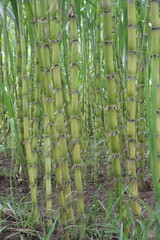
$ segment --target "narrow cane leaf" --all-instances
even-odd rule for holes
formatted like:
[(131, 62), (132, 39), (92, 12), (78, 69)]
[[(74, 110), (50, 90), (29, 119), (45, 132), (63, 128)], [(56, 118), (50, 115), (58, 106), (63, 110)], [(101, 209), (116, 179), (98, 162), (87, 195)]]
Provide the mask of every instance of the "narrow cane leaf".
[(24, 159), (22, 147), (20, 141), (18, 130), (17, 124), (16, 123), (14, 109), (12, 101), (11, 96), (6, 90), (6, 89), (3, 84), (2, 80), (0, 78), (0, 87), (2, 91), (2, 95), (4, 99), (4, 102), (8, 112), (9, 118), (13, 118), (14, 119), (15, 129), (14, 127), (15, 131), (15, 134), (17, 145), (21, 158), (20, 157), (20, 162), (23, 163)]

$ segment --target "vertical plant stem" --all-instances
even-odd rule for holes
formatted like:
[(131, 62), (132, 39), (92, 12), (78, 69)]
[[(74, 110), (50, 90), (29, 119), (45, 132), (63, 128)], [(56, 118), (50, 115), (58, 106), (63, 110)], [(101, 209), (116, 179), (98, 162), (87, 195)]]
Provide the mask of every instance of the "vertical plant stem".
[(96, 27), (96, 54), (95, 58), (96, 63), (95, 78), (95, 120), (94, 134), (96, 148), (95, 146), (94, 170), (94, 178), (95, 184), (98, 180), (98, 172), (99, 158), (99, 154), (98, 152), (99, 146), (98, 142), (100, 139), (102, 127), (102, 113), (101, 108), (102, 110), (101, 101), (101, 90), (102, 86), (101, 81), (101, 62), (100, 64), (101, 58), (101, 47), (100, 49), (101, 41), (101, 35), (100, 37), (101, 31), (100, 33), (101, 25), (100, 17), (101, 15), (101, 1), (97, 1), (97, 17), (96, 22), (97, 20)]
[(80, 156), (79, 127), (78, 118), (79, 120), (79, 116), (78, 87), (78, 72), (79, 68), (78, 63), (78, 30), (77, 19), (75, 13), (75, 2), (76, 1), (72, 0), (70, 9), (69, 13), (70, 23), (70, 31), (71, 53), (71, 70), (70, 68), (71, 74), (71, 128), (72, 142), (73, 148), (72, 153), (72, 157), (74, 165), (75, 187), (76, 187), (77, 195), (77, 200), (78, 200), (77, 204), (78, 210), (78, 218), (80, 218), (84, 216), (84, 201), (83, 196), (82, 175), (82, 168), (81, 164), (82, 164)]
[(103, 22), (104, 34), (104, 53), (106, 80), (107, 89), (108, 101), (108, 106), (107, 106), (109, 121), (110, 134), (111, 140), (112, 160), (114, 176), (118, 179), (121, 177), (121, 169), (120, 148), (120, 143), (118, 126), (117, 115), (116, 97), (117, 93), (115, 78), (114, 66), (113, 57), (113, 49), (112, 28), (112, 21), (111, 8), (111, 4), (109, 0), (104, 0), (102, 3), (103, 14), (104, 24)]
[(153, 116), (151, 120), (152, 124), (152, 130), (151, 134), (152, 138), (151, 159), (154, 162), (151, 162), (153, 179), (155, 179), (155, 181), (153, 181), (155, 189), (156, 199), (156, 208), (158, 213), (160, 206), (160, 154), (160, 80), (159, 73), (160, 69), (159, 64), (160, 64), (159, 57), (160, 44), (159, 29), (159, 5), (158, 1), (154, 0), (151, 0), (151, 22), (152, 26), (151, 33), (151, 73), (152, 87), (151, 94), (152, 92), (151, 112), (152, 116)]
[(127, 129), (128, 151), (128, 161), (127, 166), (128, 170), (128, 174), (130, 181), (130, 192), (132, 196), (133, 200), (132, 201), (132, 205), (133, 211), (135, 215), (141, 215), (141, 208), (140, 203), (137, 198), (138, 198), (138, 186), (137, 182), (136, 165), (136, 71), (137, 59), (136, 38), (136, 11), (135, 0), (129, 0), (128, 3), (128, 69), (127, 90)]
[(26, 49), (25, 36), (24, 27), (23, 22), (24, 24), (23, 15), (22, 3), (21, 1), (17, 1), (19, 20), (19, 29), (20, 37), (22, 60), (22, 72), (21, 70), (22, 78), (22, 88), (23, 108), (23, 129), (24, 133), (23, 137), (24, 141), (25, 151), (27, 162), (28, 168), (29, 182), (31, 190), (31, 198), (33, 210), (33, 217), (36, 221), (40, 220), (38, 218), (38, 213), (37, 194), (37, 186), (35, 180), (35, 169), (36, 167), (33, 160), (32, 155), (31, 143), (30, 134), (30, 130), (29, 126), (30, 122), (29, 115), (28, 93), (28, 84), (27, 67), (27, 63), (26, 58), (27, 60)]
[[(143, 181), (145, 172), (145, 168), (144, 168), (147, 163), (145, 160), (146, 158), (146, 154), (145, 149), (147, 144), (146, 141), (147, 137), (146, 120), (146, 111), (145, 92), (145, 78), (147, 78), (147, 54), (148, 40), (149, 30), (150, 10), (150, 0), (146, 0), (145, 11), (145, 16), (143, 32), (142, 39), (142, 51), (140, 51), (140, 63), (139, 82), (138, 86), (139, 102), (139, 113), (138, 130), (139, 148), (139, 152), (140, 156), (139, 161), (139, 166), (140, 170), (139, 172), (139, 176), (143, 185)], [(141, 188), (144, 188), (144, 186), (141, 186)]]
[[(60, 49), (59, 44), (58, 27), (57, 14), (58, 6), (57, 1), (53, 0), (50, 1), (51, 11), (51, 20), (50, 24), (51, 42), (52, 55), (53, 77), (55, 93), (55, 120), (57, 124), (58, 139), (56, 140), (59, 142), (60, 152), (61, 162), (61, 166), (62, 174), (65, 185), (64, 189), (65, 197), (65, 201), (67, 210), (68, 220), (73, 221), (74, 217), (73, 210), (71, 202), (72, 200), (71, 183), (68, 164), (68, 154), (67, 150), (66, 133), (65, 127), (64, 112), (64, 106), (62, 88), (62, 83), (60, 67)], [(63, 212), (64, 216), (65, 212)]]

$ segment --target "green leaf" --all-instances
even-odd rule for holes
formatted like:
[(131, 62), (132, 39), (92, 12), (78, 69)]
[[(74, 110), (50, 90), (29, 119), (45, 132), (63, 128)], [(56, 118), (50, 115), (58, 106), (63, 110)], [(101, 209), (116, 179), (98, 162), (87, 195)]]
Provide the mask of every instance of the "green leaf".
[(17, 3), (15, 0), (10, 0), (10, 2), (12, 6), (14, 16), (16, 25), (18, 26), (18, 16)]
[(15, 134), (17, 145), (20, 155), (20, 163), (23, 163), (24, 161), (24, 156), (21, 144), (19, 135), (18, 130), (18, 129), (15, 117), (14, 109), (10, 93), (9, 94), (9, 90), (7, 90), (7, 89), (4, 85), (1, 79), (0, 80), (0, 88), (2, 92), (3, 100), (4, 98), (4, 103), (7, 109), (8, 115), (10, 119), (13, 118), (14, 120), (15, 127), (14, 125)]

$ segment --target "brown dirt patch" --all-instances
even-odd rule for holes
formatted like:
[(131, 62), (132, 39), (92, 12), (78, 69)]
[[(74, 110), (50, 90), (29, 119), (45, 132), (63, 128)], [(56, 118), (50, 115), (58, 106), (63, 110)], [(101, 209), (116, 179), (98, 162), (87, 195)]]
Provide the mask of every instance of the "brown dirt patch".
[[(14, 197), (14, 201), (18, 203), (22, 203), (30, 200), (30, 190), (27, 181), (22, 181), (22, 179), (18, 179), (14, 180), (15, 179), (9, 177), (11, 159), (10, 159), (9, 155), (5, 156), (2, 154), (0, 157), (0, 200), (2, 205), (8, 202), (11, 202), (11, 190)], [(114, 188), (112, 179), (106, 179), (104, 171), (105, 167), (103, 166), (99, 173), (100, 177), (99, 178), (99, 185), (94, 185), (92, 179), (88, 179), (88, 183), (84, 186), (86, 212), (88, 213), (94, 198), (102, 203), (106, 208), (108, 202), (109, 194)], [(5, 215), (5, 221), (4, 225), (8, 225), (8, 228), (1, 234), (0, 239), (5, 239), (5, 237), (10, 235), (9, 239), (14, 240), (19, 240), (19, 229), (23, 230), (22, 231), (22, 236), (24, 236), (26, 240), (36, 240), (40, 238), (36, 234), (32, 237), (29, 232), (30, 230), (26, 228), (23, 228), (23, 226), (19, 221), (18, 226), (18, 231), (15, 222), (16, 222), (13, 217)], [(38, 193), (38, 199), (41, 218), (45, 221), (45, 187), (42, 183), (44, 182), (41, 176), (39, 180)], [(153, 209), (155, 208), (155, 201), (154, 192), (150, 186), (152, 184), (148, 184), (149, 187), (145, 187), (145, 191), (139, 193), (140, 198), (146, 203)], [(52, 200), (53, 198), (53, 209), (57, 209), (57, 195), (55, 189), (53, 189)], [(61, 229), (54, 234), (54, 240), (61, 239), (64, 233)], [(37, 225), (37, 232), (42, 233), (42, 229)], [(26, 213), (29, 214), (31, 207), (30, 202), (27, 209), (30, 210)], [(54, 176), (52, 180), (53, 184), (51, 185), (55, 186), (55, 180)], [(103, 183), (106, 182), (107, 184), (102, 186), (98, 186)], [(144, 216), (146, 216), (146, 211), (143, 211)], [(90, 167), (88, 171), (93, 171)], [(103, 211), (102, 207), (100, 211)]]

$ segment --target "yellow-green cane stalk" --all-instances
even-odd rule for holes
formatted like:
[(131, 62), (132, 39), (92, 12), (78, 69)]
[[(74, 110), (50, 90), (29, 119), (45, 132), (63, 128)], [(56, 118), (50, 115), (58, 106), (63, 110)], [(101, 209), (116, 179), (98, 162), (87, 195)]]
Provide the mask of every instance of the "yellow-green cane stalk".
[[(2, 23), (0, 20), (0, 79), (3, 80), (3, 68), (2, 53)], [(0, 89), (0, 100), (1, 98), (0, 105), (1, 103), (0, 107), (1, 105), (0, 109), (2, 115), (3, 109), (2, 111), (3, 107), (2, 98), (2, 93)], [(0, 125), (1, 127), (2, 120), (0, 121)], [(0, 116), (1, 120), (2, 118), (2, 116)]]
[(46, 209), (47, 219), (47, 223), (49, 227), (52, 225), (52, 200), (51, 195), (52, 191), (51, 186), (51, 147), (50, 132), (50, 128), (48, 112), (47, 107), (47, 101), (44, 95), (44, 101), (43, 99), (44, 105), (44, 142), (44, 149), (45, 167), (45, 180), (46, 198)]
[[(64, 68), (64, 71), (61, 71), (61, 77), (62, 89), (63, 99), (65, 114), (65, 118), (66, 133), (69, 137), (65, 140), (67, 140), (67, 148), (69, 156), (69, 163), (72, 163), (71, 153), (70, 146), (70, 138), (71, 134), (70, 123), (69, 118), (70, 120), (70, 90), (69, 71), (69, 60), (70, 56), (69, 45), (69, 40), (67, 36), (67, 32), (65, 31), (66, 25), (66, 21), (68, 21), (68, 15), (67, 16), (67, 20), (64, 13), (66, 12), (68, 13), (68, 11), (66, 9), (66, 5), (64, 1), (62, 1), (62, 7), (61, 5), (62, 11), (61, 18), (58, 22), (62, 21), (62, 24), (59, 24), (59, 29), (61, 25), (61, 31), (59, 35), (59, 38), (62, 38), (62, 41), (60, 46), (61, 50), (61, 64)], [(60, 15), (59, 13), (59, 17), (60, 19)]]
[(128, 1), (128, 69), (127, 90), (127, 128), (128, 156), (127, 166), (129, 179), (130, 183), (130, 192), (133, 198), (132, 203), (133, 211), (135, 215), (141, 215), (141, 208), (140, 203), (137, 198), (138, 198), (138, 186), (137, 182), (136, 165), (136, 123), (135, 125), (136, 119), (136, 73), (137, 59), (136, 38), (136, 11), (135, 0), (132, 0)]
[[(11, 83), (10, 79), (11, 73), (10, 69), (11, 70), (9, 62), (10, 60), (9, 42), (9, 40), (8, 42), (9, 37), (7, 29), (7, 19), (6, 8), (4, 8), (4, 12), (3, 27), (3, 44), (4, 54), (3, 71), (3, 77), (4, 75), (3, 81), (5, 85), (6, 83), (8, 87), (11, 87)], [(2, 113), (3, 121), (3, 128), (4, 146), (4, 153), (6, 157), (7, 151), (8, 137), (7, 135), (8, 127), (7, 110), (5, 106), (3, 108), (3, 115)]]
[[(17, 99), (17, 110), (16, 108), (17, 114), (17, 121), (19, 133), (19, 135), (21, 143), (23, 143), (23, 109), (22, 92), (22, 59), (21, 46), (20, 39), (20, 35), (18, 31), (17, 31), (16, 35), (17, 37), (17, 41), (16, 58), (16, 70), (18, 82), (17, 85), (16, 93)], [(19, 166), (19, 162), (17, 157), (16, 159), (16, 164), (14, 169), (14, 173), (17, 174)]]
[[(44, 31), (44, 27), (46, 27), (45, 29), (47, 30), (47, 26), (42, 24), (45, 24), (43, 15), (45, 14), (45, 10), (42, 15), (40, 2), (37, 2), (38, 28), (38, 33), (39, 45), (41, 53), (39, 56), (39, 61), (41, 62), (44, 79), (42, 83), (44, 96), (44, 102), (45, 110), (46, 112), (45, 117), (49, 116), (50, 133), (49, 133), (51, 141), (53, 146), (52, 151), (52, 156), (55, 161), (56, 165), (55, 171), (57, 183), (58, 187), (57, 187), (59, 203), (61, 210), (60, 208), (61, 214), (61, 218), (64, 225), (66, 221), (65, 205), (64, 201), (62, 175), (61, 171), (61, 167), (59, 145), (57, 141), (58, 135), (56, 129), (56, 127), (54, 121), (55, 120), (54, 113), (55, 109), (53, 101), (53, 86), (51, 74), (51, 70), (50, 53), (49, 45), (47, 42), (47, 38), (43, 38), (41, 31)], [(51, 182), (49, 180), (48, 183), (46, 181), (46, 190), (48, 197), (47, 202), (47, 214), (49, 218), (51, 217), (50, 213), (51, 213), (50, 209), (48, 208), (49, 204), (49, 201), (51, 204), (51, 194), (49, 194), (49, 189), (51, 190), (50, 186)], [(48, 160), (48, 166), (46, 165), (46, 173), (50, 174), (49, 171), (49, 159), (46, 159), (46, 164)], [(49, 219), (48, 224), (49, 226), (51, 222)], [(47, 36), (49, 36), (47, 31), (46, 32)], [(51, 165), (50, 168), (51, 170)]]
[[(83, 51), (83, 68), (84, 72), (83, 89), (82, 101), (81, 106), (82, 104), (81, 110), (82, 108), (81, 112), (83, 112), (83, 114), (82, 118), (84, 123), (81, 127), (80, 131), (84, 133), (80, 135), (82, 136), (83, 134), (83, 138), (81, 141), (81, 147), (84, 161), (85, 169), (84, 171), (87, 172), (87, 162), (86, 163), (87, 152), (89, 148), (89, 116), (90, 118), (89, 111), (89, 98), (90, 94), (89, 83), (89, 65), (88, 61), (89, 57), (89, 37), (86, 33), (85, 29), (83, 29), (83, 42), (85, 43), (82, 43)], [(85, 22), (83, 19), (83, 23), (85, 26)]]
[(71, 53), (71, 69), (70, 67), (71, 75), (71, 132), (73, 149), (72, 153), (72, 157), (74, 165), (75, 187), (76, 187), (77, 195), (77, 197), (78, 217), (83, 217), (84, 215), (84, 202), (83, 196), (82, 175), (82, 168), (81, 164), (82, 164), (80, 156), (80, 146), (79, 129), (79, 125), (78, 118), (79, 120), (79, 115), (78, 86), (78, 72), (79, 68), (78, 63), (78, 30), (77, 19), (75, 13), (75, 1), (73, 0), (71, 2), (71, 6), (69, 11), (70, 25), (70, 31)]
[[(80, 137), (81, 155), (83, 162), (84, 167), (83, 168), (83, 179), (85, 179), (85, 176), (87, 172), (87, 166), (88, 162), (86, 161), (87, 159), (87, 153), (89, 146), (89, 124), (88, 126), (89, 120), (89, 115), (88, 110), (89, 102), (88, 98), (89, 94), (88, 88), (89, 84), (89, 65), (88, 61), (89, 55), (89, 43), (89, 36), (87, 35), (86, 34), (85, 28), (84, 27), (81, 41), (82, 51), (82, 55), (83, 61), (82, 59), (83, 66), (82, 64), (83, 72), (83, 85), (82, 96), (79, 102), (80, 106), (79, 105), (80, 111), (80, 120), (81, 118), (80, 124), (80, 128), (79, 133)], [(86, 24), (84, 19), (83, 18), (83, 22), (84, 26)]]
[[(143, 183), (144, 174), (144, 167), (146, 163), (145, 161), (146, 157), (145, 149), (146, 145), (147, 136), (146, 121), (146, 112), (145, 93), (145, 79), (147, 76), (147, 54), (148, 40), (149, 30), (150, 10), (150, 0), (148, 0), (146, 1), (145, 12), (145, 17), (142, 39), (142, 52), (140, 51), (141, 54), (140, 59), (140, 64), (139, 81), (138, 88), (139, 100), (139, 104), (138, 108), (139, 112), (138, 111), (139, 117), (138, 125), (138, 129), (139, 149), (139, 156), (140, 154), (139, 161), (139, 166), (140, 170), (139, 173), (142, 183)], [(143, 186), (143, 184), (142, 184), (141, 189)]]
[[(42, 102), (41, 97), (41, 84), (40, 79), (41, 81), (40, 61), (38, 58), (38, 51), (40, 56), (40, 49), (38, 43), (37, 31), (36, 10), (36, 6), (34, 3), (32, 6), (30, 2), (26, 2), (26, 8), (30, 15), (29, 14), (30, 19), (32, 34), (32, 41), (34, 41), (32, 44), (32, 52), (31, 72), (33, 69), (33, 73), (29, 72), (32, 76), (33, 80), (31, 87), (31, 93), (30, 100), (32, 101), (31, 104), (32, 122), (31, 120), (32, 134), (32, 153), (34, 164), (37, 165), (37, 162), (40, 157), (40, 138), (41, 140), (40, 124), (41, 120), (40, 119), (41, 104), (40, 103)], [(35, 168), (35, 181), (37, 181), (37, 168)], [(34, 94), (32, 93), (34, 90)]]
[[(67, 38), (67, 34), (65, 30), (66, 26), (66, 23), (65, 14), (62, 14), (62, 32), (63, 40), (62, 38), (63, 43), (62, 41), (63, 47), (63, 56), (64, 64), (65, 78), (65, 82), (68, 87), (68, 91), (70, 89), (69, 74), (69, 48), (67, 47), (69, 43)], [(68, 10), (65, 7), (65, 3), (66, 2), (62, 1), (62, 13), (63, 13)]]
[[(60, 208), (62, 209), (61, 214), (61, 218), (63, 223), (65, 223), (66, 219), (65, 208), (63, 211), (64, 205), (65, 207), (62, 182), (62, 176), (60, 164), (60, 157), (59, 144), (57, 144), (57, 134), (56, 127), (54, 121), (54, 114), (53, 91), (53, 86), (51, 74), (51, 68), (50, 57), (49, 44), (45, 43), (46, 39), (43, 39), (43, 35), (42, 33), (44, 29), (43, 15), (41, 11), (41, 6), (40, 1), (37, 1), (37, 20), (38, 24), (37, 39), (37, 54), (40, 65), (42, 69), (42, 77), (43, 75), (42, 82), (42, 88), (44, 96), (44, 98), (45, 118), (49, 118), (44, 121), (46, 121), (47, 120), (50, 127), (50, 131), (45, 133), (49, 136), (45, 139), (46, 145), (45, 149), (47, 150), (47, 140), (48, 142), (48, 147), (50, 143), (51, 144), (53, 145), (51, 153), (52, 157), (55, 161), (56, 165), (55, 169), (55, 173), (58, 187), (57, 188)], [(46, 205), (47, 209), (46, 209), (48, 217), (48, 224), (50, 227), (51, 223), (51, 169), (51, 165), (50, 158), (46, 156), (45, 159), (46, 166), (45, 167), (45, 174), (47, 174), (45, 178), (49, 180), (46, 183), (46, 188), (47, 200)], [(49, 130), (48, 126), (45, 131)], [(48, 31), (47, 34), (49, 34)], [(50, 141), (49, 139), (50, 136)]]
[(118, 28), (120, 23), (119, 22), (117, 19), (117, 10), (118, 6), (116, 6), (116, 1), (114, 0), (112, 2), (112, 19), (113, 25), (112, 29), (113, 37), (114, 59), (114, 63), (116, 66), (116, 77), (117, 95), (117, 110), (118, 124), (120, 132), (120, 139), (122, 139), (121, 148), (122, 149), (124, 150), (126, 141), (126, 136), (125, 125), (124, 120), (126, 116), (125, 115), (123, 110), (124, 94), (124, 83), (122, 74), (121, 69), (122, 69), (122, 65), (121, 60), (119, 54), (119, 44), (120, 40), (118, 37), (119, 32), (117, 31), (120, 30), (116, 28)]
[[(28, 63), (30, 71), (29, 70), (28, 79), (28, 95), (29, 111), (29, 116), (32, 124), (33, 115), (34, 97), (35, 99), (34, 93), (34, 89), (36, 88), (34, 88), (35, 72), (35, 46), (33, 42), (33, 36), (34, 35), (30, 34), (31, 50), (30, 48), (31, 53), (26, 53), (29, 55), (28, 58)], [(31, 129), (31, 137), (32, 135), (32, 127)]]
[[(4, 103), (2, 94), (2, 90), (0, 88), (0, 126), (2, 138), (4, 138), (5, 134), (4, 122), (5, 120), (5, 114)], [(3, 67), (2, 52), (2, 28), (0, 30), (0, 78), (3, 83), (4, 81)], [(0, 23), (0, 27), (2, 27), (2, 23), (1, 25)]]
[(65, 184), (65, 199), (67, 206), (68, 213), (68, 217), (69, 221), (74, 219), (73, 210), (71, 203), (72, 199), (70, 178), (68, 164), (68, 154), (67, 149), (66, 134), (64, 116), (64, 103), (62, 89), (62, 84), (60, 66), (60, 57), (59, 36), (58, 32), (57, 11), (57, 5), (58, 1), (52, 0), (50, 2), (50, 18), (51, 16), (50, 27), (51, 44), (52, 54), (53, 76), (53, 77), (55, 93), (55, 108), (56, 112), (55, 115), (57, 126), (59, 144), (60, 148), (61, 158), (61, 165), (62, 173)]
[[(40, 77), (40, 69), (38, 63), (36, 63), (35, 70), (36, 73), (33, 87), (35, 90), (35, 94), (33, 102), (33, 110), (32, 127), (32, 153), (34, 164), (37, 165), (38, 157), (40, 157), (39, 141), (40, 139), (40, 105), (41, 99), (40, 101), (41, 95), (41, 85), (39, 81)], [(37, 168), (35, 168), (35, 181), (37, 181)]]
[[(67, 218), (66, 213), (67, 207), (65, 203), (65, 196), (64, 192), (65, 188), (63, 183), (62, 168), (60, 146), (60, 142), (58, 141), (59, 137), (59, 135), (57, 131), (57, 128), (55, 124), (51, 124), (51, 126), (52, 136), (51, 136), (53, 148), (52, 147), (53, 157), (55, 161), (55, 172), (57, 184), (58, 199), (61, 215), (61, 219), (63, 224), (65, 225), (66, 223)], [(50, 3), (50, 37), (52, 42), (53, 40), (53, 43), (51, 43), (52, 55), (52, 60), (51, 64), (56, 65), (56, 61), (54, 64), (55, 59), (58, 59), (58, 63), (60, 64), (60, 55), (55, 57), (54, 55), (57, 53), (60, 54), (59, 51), (58, 32), (57, 12), (57, 1), (53, 1), (51, 0)], [(55, 110), (56, 107), (54, 102), (54, 106), (53, 113), (50, 117), (50, 121), (53, 123), (56, 123)], [(57, 43), (54, 47), (54, 42), (55, 44), (57, 40)], [(54, 79), (54, 69), (53, 71), (53, 77)], [(59, 75), (60, 73), (60, 68), (59, 70)], [(56, 98), (56, 93), (54, 97)], [(56, 75), (55, 75), (56, 78), (58, 76)], [(58, 79), (61, 80), (61, 78)], [(58, 47), (58, 52), (57, 50)]]
[(31, 190), (31, 197), (33, 212), (33, 217), (37, 222), (38, 220), (38, 214), (37, 195), (37, 188), (35, 180), (35, 167), (34, 162), (32, 156), (31, 141), (30, 137), (29, 122), (30, 124), (29, 113), (28, 99), (27, 95), (28, 93), (27, 72), (26, 49), (25, 38), (23, 14), (22, 3), (23, 2), (17, 1), (18, 10), (19, 22), (19, 29), (20, 37), (22, 60), (22, 72), (21, 70), (22, 78), (22, 89), (23, 109), (23, 127), (24, 133), (23, 137), (27, 162), (28, 168), (29, 182)]
[(101, 57), (101, 38), (100, 34), (101, 24), (101, 1), (97, 1), (97, 6), (96, 33), (96, 52), (95, 61), (96, 61), (95, 78), (95, 118), (94, 135), (96, 147), (95, 148), (94, 168), (94, 181), (97, 182), (98, 180), (98, 174), (99, 156), (98, 152), (99, 146), (98, 142), (100, 139), (100, 134), (102, 130), (102, 115), (101, 96), (101, 90), (102, 86), (101, 81), (101, 63), (100, 65)]
[(37, 23), (37, 47), (39, 50), (37, 49), (37, 59), (40, 63), (41, 73), (42, 93), (43, 95), (44, 117), (44, 133), (43, 137), (44, 141), (44, 149), (45, 171), (45, 179), (46, 201), (46, 205), (47, 225), (50, 227), (52, 223), (52, 200), (51, 196), (52, 192), (51, 185), (51, 151), (50, 124), (50, 120), (49, 113), (52, 112), (52, 105), (50, 104), (53, 100), (52, 96), (53, 92), (53, 84), (51, 76), (50, 55), (48, 42), (49, 30), (47, 23), (47, 7), (46, 2), (41, 3), (41, 1), (36, 1)]
[[(51, 189), (51, 153), (49, 149), (51, 148), (50, 129), (50, 125), (49, 112), (52, 111), (52, 106), (50, 103), (52, 100), (52, 91), (49, 91), (53, 89), (52, 82), (51, 74), (49, 73), (50, 69), (50, 62), (49, 47), (47, 43), (46, 42), (46, 46), (43, 42), (42, 52), (43, 51), (42, 59), (45, 59), (45, 61), (42, 60), (43, 68), (42, 72), (43, 76), (43, 78), (42, 80), (44, 81), (45, 89), (41, 89), (44, 93), (44, 98), (43, 102), (44, 108), (44, 146), (45, 156), (44, 154), (45, 160), (45, 176), (46, 196), (46, 210), (48, 221), (48, 225), (51, 226), (52, 222), (51, 220), (52, 216), (52, 208)], [(50, 90), (48, 87), (50, 84)]]
[[(85, 135), (85, 139), (87, 143), (86, 146), (89, 144), (88, 139), (89, 141), (89, 136), (91, 136), (93, 131), (93, 122), (92, 124), (93, 118), (93, 109), (94, 104), (92, 100), (94, 99), (93, 92), (93, 87), (91, 82), (90, 65), (93, 61), (93, 57), (92, 54), (90, 59), (90, 57), (91, 45), (89, 39), (90, 34), (86, 34), (85, 28), (83, 30), (82, 46), (83, 48), (83, 65), (84, 75), (83, 98), (83, 102), (82, 100), (83, 107), (85, 126), (84, 125), (85, 131), (84, 129)], [(83, 23), (84, 25), (84, 27), (86, 23), (84, 19)], [(90, 14), (89, 12), (86, 14)]]
[(113, 160), (112, 164), (113, 168), (114, 175), (118, 180), (121, 176), (121, 169), (120, 148), (120, 143), (118, 125), (117, 113), (116, 98), (117, 94), (116, 83), (113, 56), (113, 45), (112, 28), (112, 24), (111, 5), (110, 0), (104, 0), (103, 2), (102, 0), (103, 20), (104, 20), (103, 24), (104, 34), (104, 53), (106, 80), (107, 93), (108, 99), (107, 98), (108, 104), (107, 108), (108, 112), (109, 124), (111, 143), (112, 156)]
[(19, 135), (22, 142), (23, 140), (23, 114), (22, 97), (22, 77), (21, 73), (22, 69), (22, 56), (21, 49), (20, 36), (18, 32), (17, 33), (17, 49), (16, 60), (17, 64), (16, 62), (17, 70), (16, 68), (17, 72), (18, 81), (17, 88), (17, 119), (19, 130)]
[(151, 161), (153, 184), (154, 184), (156, 199), (156, 206), (157, 212), (159, 211), (160, 191), (160, 68), (159, 64), (160, 64), (159, 58), (160, 46), (160, 37), (159, 28), (160, 24), (159, 19), (159, 2), (155, 0), (151, 0), (151, 53), (151, 73), (152, 89), (151, 114), (153, 117), (153, 119), (151, 119), (152, 125), (152, 131), (150, 134), (152, 138), (150, 139), (154, 142), (150, 143), (151, 145), (151, 157), (152, 163)]

